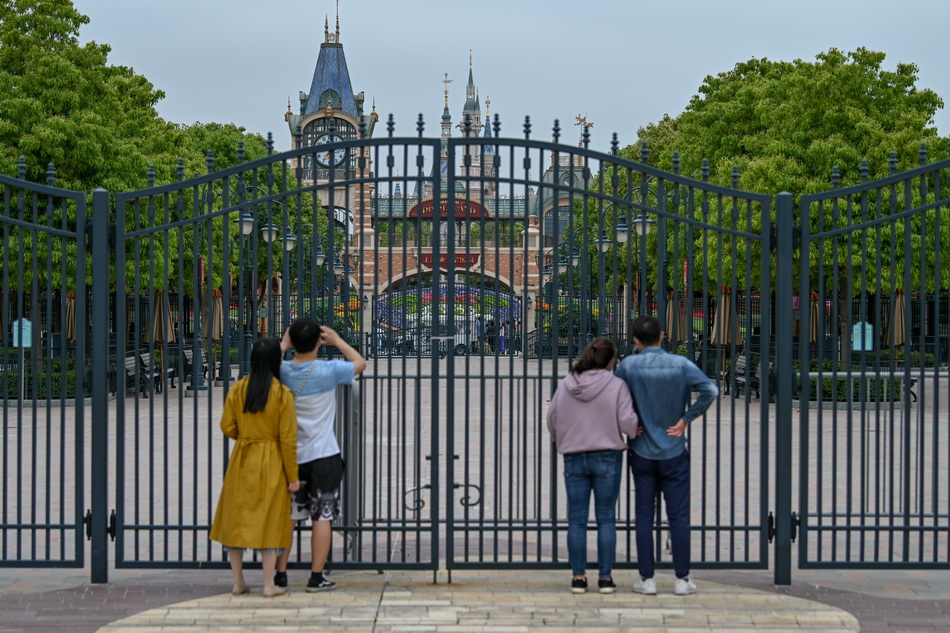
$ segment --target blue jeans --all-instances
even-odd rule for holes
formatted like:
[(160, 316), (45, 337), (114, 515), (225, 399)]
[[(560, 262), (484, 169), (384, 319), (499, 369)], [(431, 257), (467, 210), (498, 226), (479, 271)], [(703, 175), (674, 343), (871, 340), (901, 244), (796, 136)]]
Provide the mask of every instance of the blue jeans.
[(642, 457), (629, 450), (630, 467), (634, 478), (635, 498), (636, 540), (639, 572), (642, 578), (653, 578), (655, 570), (654, 545), (654, 518), (656, 511), (656, 496), (659, 491), (663, 493), (670, 529), (672, 556), (676, 578), (687, 578), (690, 571), (690, 535), (689, 512), (690, 484), (690, 464), (689, 453), (685, 450), (679, 456), (664, 460), (653, 460)]
[(611, 577), (616, 547), (615, 509), (619, 492), (623, 460), (623, 451), (604, 450), (563, 455), (564, 475), (568, 501), (568, 523), (567, 544), (572, 571), (575, 576), (585, 575), (586, 561), (587, 528), (591, 491), (594, 495), (597, 530), (598, 565), (600, 578)]

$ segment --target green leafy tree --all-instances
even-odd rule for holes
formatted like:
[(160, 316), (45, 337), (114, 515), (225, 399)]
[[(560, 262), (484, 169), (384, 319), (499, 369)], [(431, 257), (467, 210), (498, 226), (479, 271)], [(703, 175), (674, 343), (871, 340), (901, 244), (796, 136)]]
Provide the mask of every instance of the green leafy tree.
[[(833, 168), (838, 167), (841, 188), (861, 182), (862, 158), (867, 160), (867, 178), (874, 179), (888, 175), (890, 151), (896, 152), (898, 170), (916, 167), (922, 141), (942, 154), (947, 140), (939, 138), (932, 118), (944, 103), (934, 91), (917, 87), (917, 66), (900, 62), (893, 71), (884, 69), (885, 54), (861, 48), (847, 54), (834, 48), (817, 56), (815, 61), (775, 62), (761, 58), (737, 64), (733, 70), (707, 77), (683, 113), (640, 128), (638, 143), (620, 151), (624, 158), (640, 161), (644, 141), (649, 149), (649, 162), (667, 169), (673, 164), (674, 152), (679, 151), (680, 174), (700, 179), (707, 158), (710, 182), (731, 187), (734, 167), (740, 176), (738, 186), (745, 191), (770, 192), (789, 191), (795, 196), (829, 190)], [(745, 279), (745, 269), (737, 263), (759, 255), (748, 251), (749, 244), (726, 237), (695, 247), (708, 249), (707, 262), (730, 272), (735, 264), (739, 285), (755, 287), (759, 279)], [(927, 235), (927, 226), (897, 224), (882, 231), (882, 258), (877, 265), (889, 266), (890, 243), (903, 244), (903, 231), (911, 230), (916, 238)], [(626, 173), (602, 175), (603, 188), (621, 195), (627, 190)], [(820, 263), (816, 251), (808, 254), (815, 269), (821, 264), (844, 266), (845, 259), (832, 263), (834, 249), (827, 248)], [(686, 252), (686, 234), (669, 234), (666, 252), (672, 252), (678, 239), (680, 252)], [(873, 240), (858, 237), (853, 242), (874, 261)], [(888, 289), (887, 279), (871, 274), (866, 289)], [(866, 218), (896, 208), (891, 200), (875, 209), (871, 200)], [(756, 214), (740, 229), (755, 232), (761, 231), (761, 214)], [(702, 269), (705, 261), (697, 261), (696, 274), (714, 281), (718, 270)], [(827, 228), (828, 216), (810, 218), (814, 228)], [(696, 220), (719, 222), (715, 214), (703, 219), (697, 205)], [(649, 236), (649, 251), (655, 253), (657, 234)], [(898, 192), (893, 201), (902, 205), (904, 192)], [(839, 259), (853, 251), (839, 248)], [(941, 236), (943, 244), (950, 243), (950, 234)], [(730, 208), (721, 221), (730, 222)], [(915, 202), (920, 202), (920, 192), (914, 191)], [(932, 259), (935, 249), (924, 249)]]

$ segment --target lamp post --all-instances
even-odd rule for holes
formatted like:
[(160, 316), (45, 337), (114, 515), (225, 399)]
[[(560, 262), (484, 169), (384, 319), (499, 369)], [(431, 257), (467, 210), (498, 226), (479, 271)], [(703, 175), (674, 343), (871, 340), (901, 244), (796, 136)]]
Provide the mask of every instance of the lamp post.
[[(265, 318), (268, 314), (258, 315), (257, 306), (257, 288), (256, 275), (258, 259), (258, 236), (253, 232), (257, 221), (251, 212), (246, 208), (239, 218), (233, 220), (238, 227), (241, 235), (240, 248), (240, 259), (245, 273), (243, 277), (247, 280), (244, 301), (245, 314), (244, 323), (244, 354), (241, 371), (242, 375), (250, 373), (250, 356), (256, 327), (252, 326), (258, 316)], [(288, 252), (294, 248), (296, 241), (293, 235), (285, 231), (282, 237), (279, 229), (269, 221), (259, 229), (259, 237), (267, 244), (278, 241)], [(271, 315), (276, 315), (276, 302), (271, 298)]]

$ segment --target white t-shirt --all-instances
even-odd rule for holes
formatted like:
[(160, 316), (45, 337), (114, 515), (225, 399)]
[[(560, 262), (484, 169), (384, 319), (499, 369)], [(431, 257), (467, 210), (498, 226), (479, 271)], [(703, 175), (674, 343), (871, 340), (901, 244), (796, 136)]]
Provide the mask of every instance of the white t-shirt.
[[(281, 382), (294, 393), (298, 427), (297, 434), (297, 462), (301, 464), (340, 453), (340, 448), (334, 433), (334, 426), (336, 410), (336, 385), (351, 383), (354, 377), (354, 365), (348, 361), (338, 360), (323, 361), (315, 360), (310, 362), (298, 363), (285, 362), (281, 364)], [(301, 387), (301, 382), (306, 376), (306, 381)]]

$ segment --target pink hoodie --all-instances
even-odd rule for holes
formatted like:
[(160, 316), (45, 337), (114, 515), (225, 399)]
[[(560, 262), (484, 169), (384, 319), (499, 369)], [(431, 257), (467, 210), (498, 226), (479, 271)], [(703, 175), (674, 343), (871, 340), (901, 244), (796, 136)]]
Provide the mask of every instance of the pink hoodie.
[(547, 415), (547, 426), (553, 437), (559, 453), (568, 454), (601, 450), (624, 450), (626, 446), (622, 433), (632, 438), (636, 436), (638, 419), (634, 409), (630, 392), (625, 382), (608, 370), (588, 370), (581, 374), (570, 373), (560, 385), (551, 400)]

